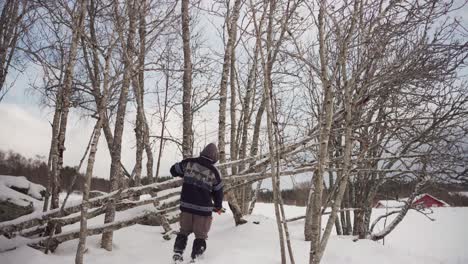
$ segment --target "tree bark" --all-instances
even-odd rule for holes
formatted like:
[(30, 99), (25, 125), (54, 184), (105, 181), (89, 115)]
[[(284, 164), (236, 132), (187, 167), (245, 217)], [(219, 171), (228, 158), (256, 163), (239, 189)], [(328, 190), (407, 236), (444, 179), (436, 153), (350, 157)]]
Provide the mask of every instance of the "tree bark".
[[(377, 241), (382, 239), (394, 230), (396, 227), (403, 219), (411, 208), (415, 197), (420, 194), (422, 188), (427, 181), (424, 177), (421, 177), (416, 185), (415, 189), (408, 199), (403, 207), (398, 213), (398, 214), (394, 220), (383, 230), (377, 233), (373, 233), (369, 236), (371, 240)], [(375, 226), (375, 223), (372, 225)]]
[(0, 17), (0, 90), (0, 102), (2, 101), (9, 89), (5, 85), (7, 76), (14, 59), (15, 54), (18, 48), (18, 42), (23, 34), (27, 30), (27, 26), (22, 23), (24, 17), (29, 10), (31, 4), (24, 0), (18, 0), (16, 1), (3, 1)]
[[(265, 105), (267, 113), (267, 126), (270, 156), (270, 166), (272, 178), (273, 194), (273, 198), (280, 245), (281, 257), (281, 263), (286, 264), (285, 242), (282, 220), (279, 204), (280, 202), (280, 189), (278, 173), (279, 167), (278, 144), (277, 139), (273, 134), (274, 130), (273, 123), (276, 122), (273, 115), (271, 74), (274, 61), (271, 53), (273, 44), (273, 33), (274, 13), (276, 10), (276, 0), (270, 0), (269, 2), (268, 25), (266, 31), (267, 35), (266, 46), (267, 57), (262, 53), (262, 63), (264, 75), (264, 83), (263, 85), (265, 98), (266, 100)], [(260, 42), (261, 36), (257, 33), (257, 42)]]
[(55, 110), (52, 125), (52, 129), (51, 142), (48, 161), (48, 167), (47, 186), (46, 193), (43, 206), (43, 212), (47, 211), (49, 207), (50, 199), (53, 187), (53, 179), (55, 174), (55, 170), (58, 159), (58, 153), (57, 146), (60, 120), (61, 110), (61, 93), (62, 89), (57, 90)]
[[(256, 87), (257, 68), (257, 64), (259, 49), (260, 47), (256, 44), (254, 55), (251, 68), (249, 71), (246, 90), (246, 94), (243, 103), (243, 110), (242, 117), (243, 115), (242, 126), (242, 132), (240, 133), (242, 137), (240, 146), (239, 155), (239, 159), (245, 159), (247, 152), (248, 134), (248, 130), (253, 109), (250, 107), (253, 97), (252, 95)], [(255, 205), (256, 197), (254, 199), (252, 195), (255, 195), (255, 190), (252, 194), (252, 187), (248, 185), (242, 189), (242, 197), (241, 201), (243, 214), (251, 214)], [(238, 168), (238, 171), (243, 171), (245, 168), (245, 163), (241, 163)], [(258, 137), (259, 135), (257, 131), (257, 135), (256, 143), (258, 146)], [(249, 208), (249, 203), (250, 199), (253, 203)], [(251, 156), (256, 155), (256, 151), (252, 154), (251, 152)]]
[[(230, 70), (230, 66), (232, 63), (232, 56), (234, 48), (234, 44), (236, 39), (237, 23), (241, 4), (241, 0), (236, 0), (231, 15), (226, 23), (229, 25), (228, 30), (228, 40), (226, 44), (224, 56), (221, 80), (220, 89), (219, 119), (218, 124), (218, 139), (219, 159), (220, 163), (224, 163), (226, 160), (225, 146), (226, 146), (225, 138), (226, 130), (226, 118), (227, 96), (227, 83)], [(234, 194), (235, 193), (227, 192), (226, 197), (229, 203), (229, 206), (233, 213), (235, 224), (237, 225), (245, 223), (245, 221), (242, 217), (242, 211)], [(227, 172), (225, 168), (221, 168), (221, 175), (227, 175)]]
[[(156, 172), (156, 180), (159, 176), (160, 164), (164, 143), (164, 137), (166, 126), (167, 114), (168, 94), (170, 83), (169, 84), (170, 78), (170, 76), (168, 70), (164, 70), (165, 82), (165, 87), (164, 100), (163, 113), (161, 125), (160, 142), (159, 148), (157, 165)], [(167, 60), (168, 68), (169, 66), (169, 54)]]
[(61, 107), (60, 126), (58, 136), (58, 160), (54, 172), (52, 183), (52, 195), (51, 208), (54, 209), (59, 207), (60, 179), (60, 175), (63, 165), (63, 156), (65, 149), (65, 143), (66, 129), (68, 121), (68, 115), (70, 108), (70, 103), (72, 91), (72, 84), (74, 76), (74, 69), (77, 57), (78, 47), (84, 24), (87, 2), (87, 0), (79, 0), (79, 6), (73, 17), (72, 28), (73, 33), (72, 37), (70, 50), (69, 52), (67, 65), (65, 71)]
[[(121, 155), (121, 147), (128, 96), (129, 87), (132, 75), (134, 73), (133, 68), (134, 45), (135, 25), (135, 7), (136, 3), (135, 0), (127, 0), (127, 13), (129, 20), (127, 42), (125, 46), (124, 42), (123, 33), (124, 28), (118, 11), (118, 3), (114, 3), (115, 14), (118, 26), (119, 37), (122, 44), (123, 54), (124, 72), (119, 100), (113, 139), (111, 160), (110, 179), (110, 192), (117, 190), (120, 186), (122, 178)], [(101, 247), (109, 251), (112, 251), (112, 245), (113, 231), (103, 233), (101, 243)], [(109, 223), (113, 221), (115, 216), (115, 203), (111, 201), (106, 212), (104, 222)]]
[(183, 43), (184, 63), (183, 86), (183, 100), (182, 104), (183, 110), (183, 136), (182, 149), (183, 159), (187, 158), (192, 157), (193, 153), (193, 142), (192, 119), (193, 121), (191, 104), (192, 98), (192, 62), (191, 57), (190, 34), (190, 19), (189, 0), (182, 0), (181, 6), (182, 22), (182, 37)]
[[(102, 120), (99, 118), (94, 128), (93, 138), (89, 155), (88, 160), (86, 172), (85, 179), (81, 209), (80, 229), (79, 240), (75, 261), (75, 264), (83, 264), (83, 256), (86, 248), (87, 228), (87, 217), (89, 205), (89, 194), (91, 186), (91, 180), (93, 172), (96, 152), (97, 152), (97, 146), (100, 137), (102, 124)], [(105, 105), (100, 107), (100, 109), (104, 109)]]
[[(258, 151), (259, 140), (261, 123), (263, 115), (265, 108), (266, 100), (264, 95), (263, 94), (262, 99), (259, 108), (257, 112), (252, 139), (252, 143), (250, 151), (250, 155), (253, 156), (257, 155)], [(250, 196), (252, 197), (251, 202), (249, 208), (249, 213), (250, 215), (255, 207), (255, 206), (259, 190), (262, 183), (262, 181), (259, 181), (252, 195)], [(250, 166), (254, 166), (254, 163), (251, 163)], [(243, 168), (242, 170), (239, 171), (243, 171)]]
[(329, 80), (327, 67), (328, 67), (327, 59), (326, 57), (327, 49), (325, 41), (325, 27), (324, 22), (326, 0), (321, 0), (318, 18), (319, 32), (319, 47), (321, 71), (320, 76), (324, 91), (324, 97), (320, 122), (319, 149), (318, 162), (316, 172), (314, 175), (314, 190), (310, 189), (308, 215), (310, 215), (310, 233), (306, 233), (306, 240), (311, 240), (309, 264), (317, 264), (320, 260), (317, 255), (320, 249), (321, 231), (321, 214), (322, 206), (323, 184), (323, 176), (328, 156), (328, 146), (333, 114), (333, 88)]
[(143, 125), (143, 142), (147, 160), (146, 167), (148, 183), (153, 183), (153, 170), (154, 160), (152, 147), (150, 141), (150, 130), (148, 122), (146, 116), (144, 106), (144, 90), (145, 92), (144, 83), (145, 62), (146, 52), (146, 37), (147, 33), (146, 28), (146, 18), (148, 7), (147, 0), (140, 0), (140, 14), (139, 27), (140, 49), (138, 57), (138, 76), (140, 96), (141, 106), (141, 117)]

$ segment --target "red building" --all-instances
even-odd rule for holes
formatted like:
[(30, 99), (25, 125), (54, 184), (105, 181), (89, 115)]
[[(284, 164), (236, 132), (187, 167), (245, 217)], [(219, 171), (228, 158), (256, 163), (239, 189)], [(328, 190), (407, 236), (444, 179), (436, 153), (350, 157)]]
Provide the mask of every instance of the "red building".
[[(420, 195), (416, 196), (413, 202), (412, 207), (426, 207), (424, 208), (433, 207), (445, 207), (450, 206), (449, 204), (444, 201), (437, 198), (429, 194), (425, 193)], [(374, 207), (377, 208), (400, 208), (404, 206), (406, 200), (407, 202), (408, 198), (403, 198), (399, 200), (381, 200), (376, 203)]]
[(445, 207), (450, 206), (449, 204), (442, 200), (438, 199), (431, 195), (426, 193), (419, 195), (414, 199), (413, 206), (432, 207)]

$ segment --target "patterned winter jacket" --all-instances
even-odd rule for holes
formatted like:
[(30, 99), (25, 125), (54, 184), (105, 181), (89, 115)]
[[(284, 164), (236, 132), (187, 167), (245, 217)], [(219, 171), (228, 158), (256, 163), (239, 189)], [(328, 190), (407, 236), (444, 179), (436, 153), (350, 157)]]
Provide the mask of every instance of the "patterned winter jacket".
[(204, 157), (199, 157), (197, 158), (189, 158), (174, 164), (170, 170), (172, 176), (176, 176), (183, 177), (183, 183), (181, 196), (180, 209), (181, 211), (203, 216), (211, 216), (214, 208), (222, 208), (223, 194), (223, 183), (219, 171), (214, 166), (212, 161)]

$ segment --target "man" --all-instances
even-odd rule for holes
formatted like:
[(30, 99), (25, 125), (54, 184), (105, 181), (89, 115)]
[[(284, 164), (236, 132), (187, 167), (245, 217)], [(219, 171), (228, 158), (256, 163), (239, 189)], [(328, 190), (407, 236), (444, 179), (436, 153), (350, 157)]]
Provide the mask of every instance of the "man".
[(174, 254), (173, 258), (175, 263), (179, 263), (183, 261), (183, 255), (187, 242), (188, 235), (193, 232), (195, 235), (191, 256), (193, 260), (202, 255), (206, 248), (206, 241), (212, 220), (212, 211), (222, 213), (223, 189), (223, 183), (219, 171), (213, 166), (218, 160), (218, 151), (215, 143), (209, 143), (203, 150), (198, 158), (189, 158), (173, 165), (170, 170), (172, 176), (176, 176), (183, 177), (183, 183), (180, 202), (180, 208), (181, 212), (180, 219), (180, 231), (177, 236), (174, 247)]

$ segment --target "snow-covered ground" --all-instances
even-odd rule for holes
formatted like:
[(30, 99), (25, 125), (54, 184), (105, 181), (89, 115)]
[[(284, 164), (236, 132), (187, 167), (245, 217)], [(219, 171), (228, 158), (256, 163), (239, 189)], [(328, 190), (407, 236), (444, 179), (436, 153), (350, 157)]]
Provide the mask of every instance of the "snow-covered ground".
[(457, 195), (464, 196), (468, 197), (468, 191), (461, 191), (459, 192), (450, 192), (451, 195)]
[[(385, 239), (385, 244), (364, 240), (353, 242), (350, 237), (332, 236), (330, 240), (322, 263), (336, 264), (347, 263), (365, 264), (406, 263), (415, 264), (468, 263), (468, 227), (466, 223), (468, 216), (468, 208), (435, 208), (432, 216), (436, 221), (429, 221), (425, 216), (411, 211), (398, 228)], [(259, 264), (280, 263), (277, 229), (272, 205), (259, 203), (246, 225), (234, 227), (231, 216), (227, 213), (221, 216), (215, 215), (204, 259), (199, 263), (208, 264), (254, 263)], [(115, 232), (114, 240), (114, 251), (108, 252), (99, 248), (99, 236), (89, 237), (88, 242), (88, 251), (85, 257), (85, 263), (106, 264), (143, 264), (170, 263), (174, 239), (166, 241), (161, 237), (161, 227), (137, 225)], [(61, 244), (54, 254), (47, 255), (25, 246), (12, 251), (0, 254), (0, 264), (52, 264), (73, 263), (76, 250), (77, 240)], [(289, 223), (296, 263), (308, 263), (309, 242), (303, 241), (303, 220)], [(305, 211), (304, 207), (286, 206), (287, 218), (302, 215)], [(193, 235), (189, 241), (185, 257), (189, 257)], [(375, 209), (374, 216), (384, 213), (386, 209)], [(103, 218), (94, 219), (90, 224), (98, 224)], [(260, 224), (252, 224), (257, 220)]]

